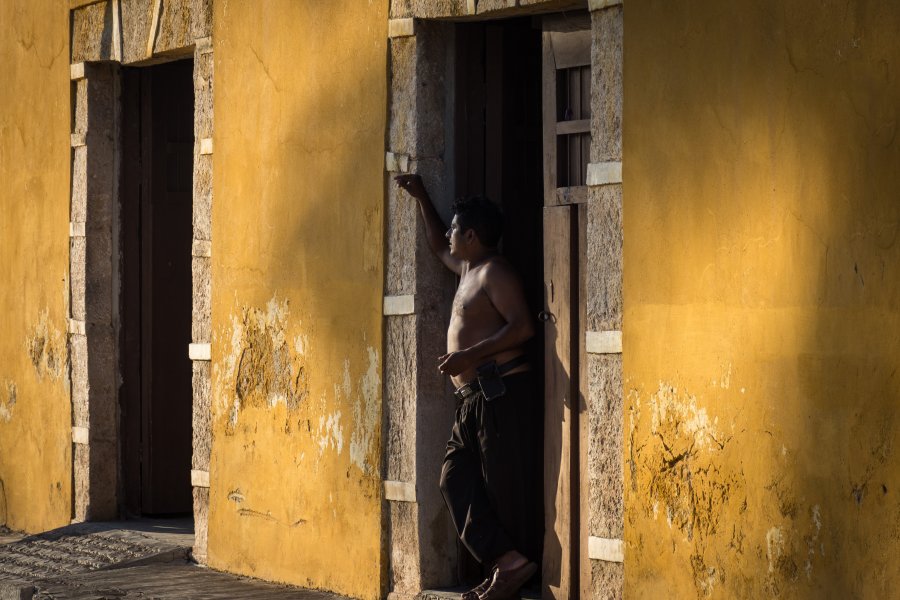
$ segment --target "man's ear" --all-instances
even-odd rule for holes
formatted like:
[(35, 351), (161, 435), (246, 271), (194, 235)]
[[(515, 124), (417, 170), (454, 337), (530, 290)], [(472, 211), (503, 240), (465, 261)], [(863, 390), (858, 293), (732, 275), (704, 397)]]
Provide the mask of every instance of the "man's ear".
[(464, 240), (468, 243), (472, 243), (472, 242), (476, 241), (477, 236), (474, 229), (467, 229), (463, 235)]

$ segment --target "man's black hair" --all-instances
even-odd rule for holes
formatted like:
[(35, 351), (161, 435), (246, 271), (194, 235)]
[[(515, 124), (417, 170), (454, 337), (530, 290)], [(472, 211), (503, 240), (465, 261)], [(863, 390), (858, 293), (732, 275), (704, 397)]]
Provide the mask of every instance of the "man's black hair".
[(503, 226), (503, 216), (498, 206), (487, 198), (481, 195), (459, 198), (452, 204), (453, 213), (457, 216), (457, 223), (461, 232), (472, 229), (482, 244), (490, 248), (496, 248), (502, 236)]

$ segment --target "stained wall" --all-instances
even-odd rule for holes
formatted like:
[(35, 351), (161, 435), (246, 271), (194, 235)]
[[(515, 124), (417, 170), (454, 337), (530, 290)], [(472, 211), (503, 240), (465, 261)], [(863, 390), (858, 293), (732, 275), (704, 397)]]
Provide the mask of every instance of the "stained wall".
[(624, 347), (625, 595), (629, 597), (799, 598), (891, 596), (900, 578), (900, 565), (893, 558), (900, 549), (900, 470), (896, 456), (900, 399), (900, 243), (900, 146), (896, 137), (900, 104), (900, 9), (889, 2), (721, 2), (710, 0), (687, 3), (627, 1), (624, 11)]
[(67, 354), (70, 128), (68, 40), (68, 11), (54, 0), (0, 2), (0, 62), (4, 67), (5, 84), (0, 91), (0, 268), (0, 311), (4, 316), (0, 332), (0, 527), (36, 532), (67, 524), (71, 515), (71, 416)]
[(215, 131), (213, 135), (212, 292), (212, 446), (210, 467), (208, 563), (214, 568), (366, 598), (379, 598), (383, 592), (381, 446), (384, 153), (386, 103), (387, 3), (270, 1), (264, 2), (215, 2), (213, 17)]

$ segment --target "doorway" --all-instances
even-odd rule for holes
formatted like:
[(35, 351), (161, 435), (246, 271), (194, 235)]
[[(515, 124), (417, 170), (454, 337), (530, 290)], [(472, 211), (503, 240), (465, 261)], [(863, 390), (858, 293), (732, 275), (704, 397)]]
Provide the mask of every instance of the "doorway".
[[(541, 34), (530, 17), (497, 21), (457, 24), (456, 29), (455, 151), (454, 162), (455, 193), (457, 197), (484, 195), (501, 206), (505, 222), (501, 250), (522, 278), (527, 302), (536, 319), (544, 304), (543, 204)], [(544, 329), (538, 326), (527, 349), (534, 372), (536, 389), (544, 389)], [(483, 579), (482, 569), (462, 544), (458, 544), (460, 582), (477, 583)], [(536, 587), (539, 583), (537, 577), (531, 583)]]
[[(541, 596), (558, 600), (578, 597), (582, 592), (581, 573), (590, 574), (587, 549), (587, 528), (580, 515), (587, 514), (586, 438), (588, 431), (585, 396), (584, 300), (587, 206), (586, 174), (590, 151), (590, 17), (586, 10), (561, 15), (457, 25), (455, 170), (456, 196), (484, 194), (501, 205), (507, 222), (502, 251), (523, 277), (527, 299), (534, 314), (543, 323), (531, 343), (530, 352), (544, 391), (543, 487), (544, 539), (541, 574)], [(479, 581), (480, 569), (460, 545), (460, 579), (467, 581)]]
[(191, 462), (192, 444), (192, 369), (187, 350), (191, 337), (192, 297), (191, 248), (194, 127), (193, 60), (183, 60), (149, 67), (121, 69), (122, 147), (120, 171), (122, 272), (121, 315), (121, 430), (124, 513), (134, 516), (167, 516), (192, 514)]

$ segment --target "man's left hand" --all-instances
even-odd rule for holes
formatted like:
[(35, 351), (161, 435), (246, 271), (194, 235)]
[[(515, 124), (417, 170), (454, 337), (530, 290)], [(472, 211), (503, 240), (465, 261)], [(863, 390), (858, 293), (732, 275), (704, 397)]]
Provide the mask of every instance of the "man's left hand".
[(465, 350), (461, 350), (444, 354), (438, 358), (439, 363), (438, 368), (441, 373), (456, 376), (473, 367), (473, 361)]

